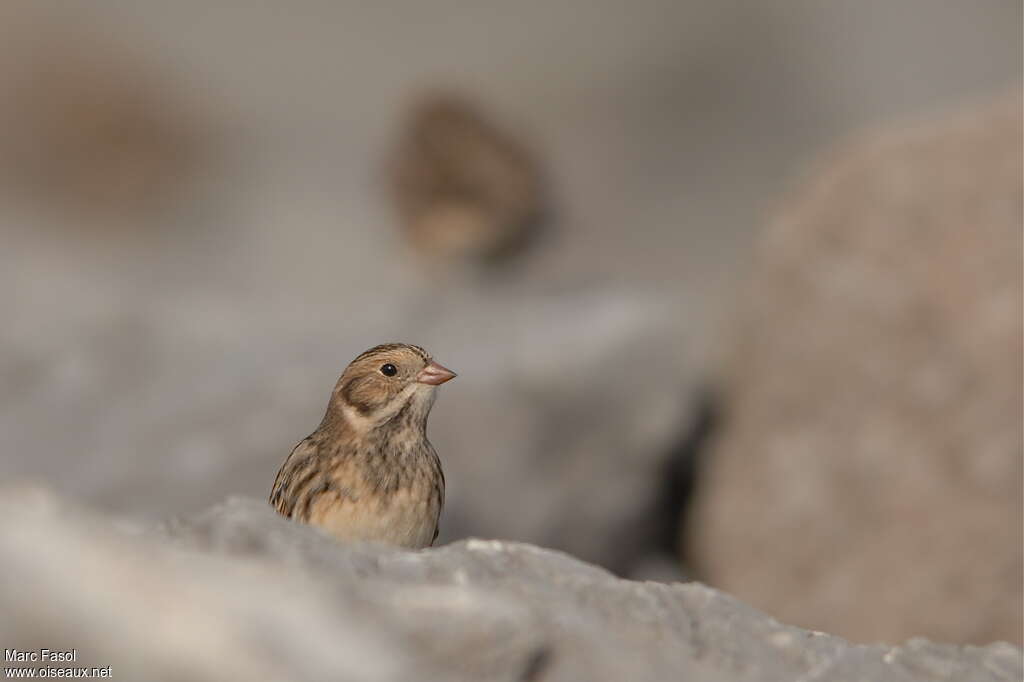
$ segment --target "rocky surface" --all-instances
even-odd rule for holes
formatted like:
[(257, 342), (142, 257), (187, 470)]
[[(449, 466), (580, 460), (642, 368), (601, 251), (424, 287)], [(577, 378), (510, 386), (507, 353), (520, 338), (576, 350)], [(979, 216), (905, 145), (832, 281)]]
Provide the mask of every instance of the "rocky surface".
[(978, 682), (1017, 681), (1022, 673), (1021, 650), (1007, 644), (959, 647), (914, 640), (900, 646), (860, 646), (832, 636), (783, 625), (728, 596), (699, 584), (631, 583), (561, 553), (513, 542), (468, 540), (416, 553), (369, 545), (341, 546), (310, 528), (287, 522), (259, 500), (233, 499), (190, 518), (169, 522), (158, 528), (102, 518), (35, 488), (7, 488), (0, 497), (0, 612), (0, 639), (7, 648), (76, 647), (79, 665), (111, 666), (115, 679), (156, 680), (596, 680), (692, 680), (708, 682), (812, 679), (818, 681), (863, 680), (910, 682), (969, 680)]
[(994, 102), (852, 142), (839, 151), (789, 205), (763, 240), (728, 363), (726, 423), (700, 480), (691, 526), (692, 554), (704, 579), (789, 622), (835, 632), (856, 640), (896, 640), (919, 634), (959, 642), (1022, 641), (1021, 242), (1022, 238), (1021, 99), (1014, 93)]

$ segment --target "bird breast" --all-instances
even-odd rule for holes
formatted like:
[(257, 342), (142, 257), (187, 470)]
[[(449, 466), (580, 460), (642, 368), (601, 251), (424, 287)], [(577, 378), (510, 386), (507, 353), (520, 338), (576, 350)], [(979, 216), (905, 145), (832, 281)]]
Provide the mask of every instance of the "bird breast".
[(336, 458), (330, 467), (324, 491), (309, 508), (308, 522), (319, 527), (341, 540), (382, 542), (412, 548), (427, 547), (433, 542), (444, 495), (444, 482), (437, 456), (430, 444), (422, 436), (412, 441), (373, 443)]
[(340, 540), (382, 542), (410, 548), (421, 548), (431, 545), (434, 538), (443, 497), (443, 481), (431, 474), (428, 467), (418, 471), (410, 471), (408, 467), (402, 467), (405, 471), (391, 471), (386, 475), (378, 475), (373, 466), (356, 466), (350, 461), (348, 466), (338, 466), (331, 476), (333, 495), (322, 495), (310, 509), (308, 522), (319, 527)]
[(409, 548), (421, 548), (430, 546), (434, 540), (440, 508), (435, 501), (436, 497), (428, 485), (414, 485), (399, 490), (389, 495), (377, 495), (355, 502), (345, 499), (327, 500), (315, 506), (311, 511), (309, 522), (343, 541), (362, 541), (381, 542)]

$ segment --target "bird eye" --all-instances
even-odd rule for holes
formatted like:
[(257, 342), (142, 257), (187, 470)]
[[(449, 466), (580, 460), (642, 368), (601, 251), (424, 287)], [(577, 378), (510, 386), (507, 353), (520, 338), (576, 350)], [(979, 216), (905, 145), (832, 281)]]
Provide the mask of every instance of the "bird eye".
[(387, 363), (380, 367), (380, 372), (386, 376), (394, 376), (397, 372), (397, 368), (393, 364)]

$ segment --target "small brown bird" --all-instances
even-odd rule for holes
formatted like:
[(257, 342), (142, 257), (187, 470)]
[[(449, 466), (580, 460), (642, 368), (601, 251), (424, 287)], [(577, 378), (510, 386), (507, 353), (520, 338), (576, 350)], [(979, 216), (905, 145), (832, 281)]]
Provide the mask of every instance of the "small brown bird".
[(315, 431), (296, 445), (278, 473), (268, 502), (284, 516), (319, 527), (344, 541), (372, 541), (412, 548), (429, 547), (437, 537), (439, 515), (443, 505), (445, 483), (440, 461), (426, 434), (426, 425), (437, 387), (457, 375), (436, 362), (421, 348), (413, 345), (393, 343), (376, 346), (355, 358), (341, 375), (333, 391), (323, 421)]

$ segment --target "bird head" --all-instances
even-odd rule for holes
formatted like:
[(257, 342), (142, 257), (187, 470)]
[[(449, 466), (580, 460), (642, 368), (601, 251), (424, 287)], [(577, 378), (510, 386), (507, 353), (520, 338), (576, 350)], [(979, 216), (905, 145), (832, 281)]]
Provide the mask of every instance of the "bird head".
[(455, 377), (455, 373), (437, 363), (420, 347), (408, 344), (391, 343), (377, 346), (366, 351), (352, 361), (337, 382), (328, 412), (340, 414), (348, 425), (358, 431), (367, 431), (398, 421), (408, 425), (425, 427), (426, 419), (435, 396), (435, 388)]

